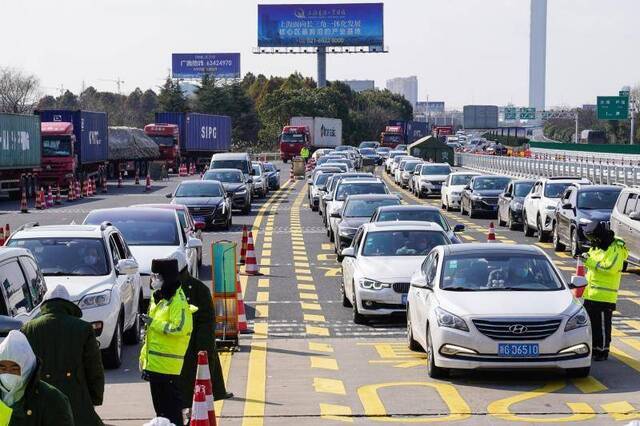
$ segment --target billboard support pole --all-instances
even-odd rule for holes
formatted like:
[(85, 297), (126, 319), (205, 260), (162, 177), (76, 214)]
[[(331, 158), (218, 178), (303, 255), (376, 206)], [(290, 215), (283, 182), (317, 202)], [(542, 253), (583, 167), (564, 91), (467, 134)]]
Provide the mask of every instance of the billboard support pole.
[(326, 47), (318, 47), (317, 52), (317, 87), (322, 88), (326, 87)]

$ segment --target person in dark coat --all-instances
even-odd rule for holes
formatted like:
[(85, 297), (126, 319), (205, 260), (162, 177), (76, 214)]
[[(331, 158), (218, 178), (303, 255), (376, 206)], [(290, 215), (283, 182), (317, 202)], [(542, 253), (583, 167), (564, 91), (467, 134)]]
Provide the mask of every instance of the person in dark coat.
[(45, 294), (40, 316), (25, 324), (22, 329), (37, 357), (41, 360), (42, 379), (58, 389), (68, 397), (76, 424), (84, 426), (100, 426), (104, 424), (95, 411), (94, 406), (102, 405), (105, 381), (102, 361), (98, 343), (91, 324), (81, 319), (82, 312), (78, 306), (70, 301), (69, 293), (63, 286), (57, 286)]
[(178, 261), (180, 272), (180, 280), (182, 288), (189, 303), (199, 308), (193, 316), (193, 330), (186, 355), (181, 375), (181, 385), (183, 398), (186, 408), (190, 408), (192, 402), (197, 369), (197, 355), (199, 351), (207, 351), (214, 400), (233, 398), (233, 394), (226, 391), (222, 370), (215, 342), (215, 310), (210, 290), (203, 282), (191, 276), (188, 271), (186, 259), (183, 253), (177, 253), (173, 255)]
[(40, 380), (39, 364), (33, 351), (26, 337), (20, 331), (12, 330), (0, 345), (0, 424), (11, 426), (70, 426), (79, 425), (74, 420), (68, 398), (56, 388)]

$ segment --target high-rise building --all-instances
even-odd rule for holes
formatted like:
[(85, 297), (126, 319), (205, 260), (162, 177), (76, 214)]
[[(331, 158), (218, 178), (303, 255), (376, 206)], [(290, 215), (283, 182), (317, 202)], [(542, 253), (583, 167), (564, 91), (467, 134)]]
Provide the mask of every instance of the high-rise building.
[(394, 93), (399, 94), (405, 97), (411, 104), (415, 108), (417, 103), (418, 93), (418, 81), (416, 76), (411, 76), (409, 77), (400, 77), (387, 80), (386, 84), (386, 88), (390, 91)]
[(530, 52), (529, 75), (529, 106), (534, 107), (539, 110), (544, 110), (545, 106), (546, 66), (546, 43), (547, 21), (547, 0), (531, 0), (530, 33)]
[(346, 80), (342, 82), (350, 87), (353, 91), (358, 92), (362, 92), (367, 90), (371, 90), (375, 89), (375, 82), (372, 80)]

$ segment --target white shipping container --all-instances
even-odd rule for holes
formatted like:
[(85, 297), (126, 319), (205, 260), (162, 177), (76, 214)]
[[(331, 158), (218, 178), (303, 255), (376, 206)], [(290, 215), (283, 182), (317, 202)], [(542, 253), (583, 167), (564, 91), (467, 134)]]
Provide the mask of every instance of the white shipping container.
[(334, 148), (342, 144), (342, 121), (339, 119), (320, 117), (292, 117), (290, 120), (290, 125), (295, 126), (305, 126), (309, 129), (311, 137), (311, 146), (315, 148)]

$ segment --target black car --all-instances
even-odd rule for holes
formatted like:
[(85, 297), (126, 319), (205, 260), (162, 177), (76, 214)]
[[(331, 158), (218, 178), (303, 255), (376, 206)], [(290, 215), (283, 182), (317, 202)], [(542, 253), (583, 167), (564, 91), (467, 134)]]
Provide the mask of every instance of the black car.
[(222, 184), (232, 205), (233, 209), (241, 210), (243, 214), (247, 214), (251, 211), (252, 199), (252, 195), (248, 185), (247, 179), (242, 171), (237, 169), (214, 169), (206, 172), (201, 180), (206, 181), (218, 181)]
[(222, 183), (218, 181), (206, 180), (198, 181), (184, 181), (180, 183), (173, 194), (167, 194), (168, 198), (173, 198), (171, 203), (186, 205), (195, 222), (204, 222), (207, 229), (213, 226), (221, 226), (228, 231), (232, 223), (232, 218), (231, 203)]
[(529, 180), (513, 179), (509, 184), (503, 193), (500, 194), (498, 200), (498, 224), (501, 226), (508, 226), (512, 231), (523, 225), (523, 217), (522, 215), (524, 199), (531, 189), (536, 180)]
[(267, 176), (267, 180), (269, 189), (276, 190), (280, 189), (280, 170), (275, 167), (272, 163), (266, 162), (262, 162), (265, 173)]
[(604, 185), (585, 185), (575, 184), (568, 187), (564, 192), (556, 209), (553, 225), (553, 243), (555, 251), (564, 251), (569, 245), (572, 256), (577, 256), (590, 247), (583, 233), (584, 226), (596, 221), (609, 222), (611, 214), (622, 188), (618, 186)]
[(452, 228), (438, 207), (419, 205), (398, 205), (396, 206), (386, 206), (377, 208), (371, 217), (370, 222), (406, 221), (422, 221), (435, 223), (443, 228), (452, 243), (457, 244), (462, 243), (456, 234), (465, 230), (465, 226), (459, 223)]
[(359, 151), (362, 157), (363, 161), (362, 166), (380, 165), (382, 160), (382, 159), (374, 148), (360, 148)]
[(491, 216), (496, 216), (498, 209), (498, 197), (504, 191), (511, 179), (506, 176), (484, 175), (474, 176), (462, 192), (460, 206), (460, 211), (462, 215), (468, 214), (472, 218), (481, 213), (487, 214)]

